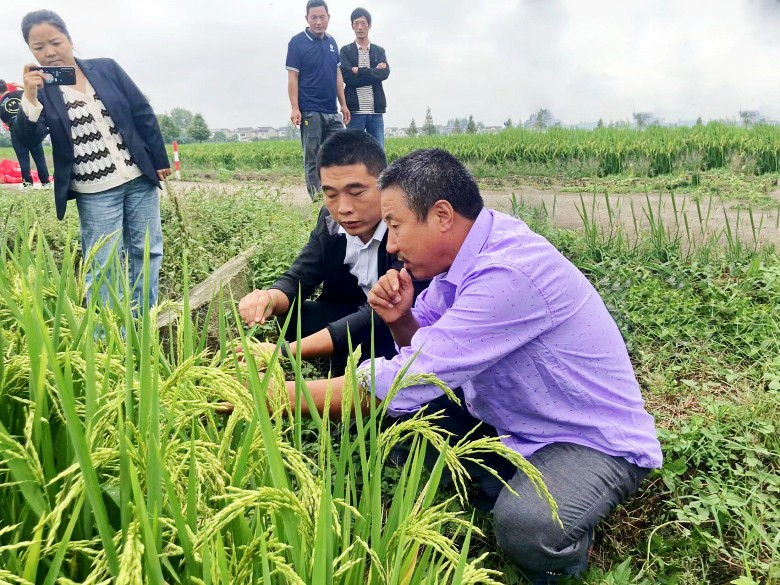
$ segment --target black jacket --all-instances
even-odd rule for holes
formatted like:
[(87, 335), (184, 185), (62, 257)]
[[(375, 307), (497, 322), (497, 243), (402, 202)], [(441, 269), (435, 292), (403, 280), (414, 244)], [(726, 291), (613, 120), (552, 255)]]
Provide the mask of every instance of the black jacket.
[[(352, 112), (356, 112), (360, 109), (357, 93), (357, 87), (371, 85), (373, 89), (374, 101), (374, 113), (386, 113), (386, 97), (381, 83), (388, 78), (390, 73), (390, 68), (386, 58), (385, 49), (378, 45), (371, 43), (369, 49), (370, 68), (360, 67), (357, 74), (352, 72), (352, 67), (357, 67), (359, 60), (357, 44), (353, 42), (342, 47), (339, 54), (341, 71), (345, 84), (345, 96), (348, 109)], [(377, 69), (376, 65), (383, 62), (389, 66), (383, 69)]]
[(21, 90), (16, 90), (5, 94), (0, 101), (0, 118), (9, 128), (9, 130), (13, 131), (13, 125), (20, 107), (21, 100), (23, 93)]
[[(104, 105), (138, 166), (145, 176), (155, 184), (160, 185), (156, 170), (170, 168), (165, 146), (156, 117), (147, 99), (131, 79), (113, 59), (98, 59), (84, 60), (76, 59), (78, 64)], [(54, 194), (58, 219), (63, 219), (68, 199), (75, 199), (76, 193), (70, 191), (70, 186), (74, 157), (74, 146), (72, 141), (71, 124), (61, 90), (58, 86), (45, 86), (37, 95), (44, 109), (36, 123), (29, 121), (20, 107), (14, 127), (15, 134), (20, 143), (30, 148), (41, 142), (47, 133), (51, 137), (54, 166)]]
[[(292, 265), (270, 288), (281, 290), (292, 303), (298, 297), (299, 283), (302, 298), (306, 299), (314, 293), (318, 286), (322, 285), (322, 291), (317, 301), (354, 305), (355, 312), (327, 326), (334, 344), (334, 355), (346, 354), (348, 350), (347, 330), (353, 339), (370, 337), (372, 312), (364, 292), (344, 261), (346, 253), (346, 237), (338, 233), (339, 226), (324, 206), (308, 241)], [(402, 265), (394, 254), (388, 254), (386, 250), (387, 233), (378, 248), (378, 276), (382, 277), (390, 268), (401, 269)], [(379, 318), (374, 320), (374, 336), (391, 336), (388, 328)], [(430, 280), (420, 281), (414, 280), (414, 298), (427, 287)]]

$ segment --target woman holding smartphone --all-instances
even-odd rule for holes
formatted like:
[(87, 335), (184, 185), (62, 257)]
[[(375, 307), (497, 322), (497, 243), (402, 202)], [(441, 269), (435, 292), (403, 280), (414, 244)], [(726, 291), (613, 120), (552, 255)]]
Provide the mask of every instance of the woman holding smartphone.
[[(68, 199), (75, 199), (79, 214), (83, 254), (85, 258), (97, 244), (101, 243), (87, 277), (88, 291), (106, 270), (110, 279), (113, 273), (109, 261), (113, 248), (126, 255), (134, 306), (143, 308), (143, 273), (145, 240), (148, 232), (150, 247), (149, 305), (154, 305), (157, 299), (159, 273), (163, 251), (158, 192), (160, 181), (170, 174), (170, 164), (156, 117), (147, 99), (120, 66), (111, 59), (76, 59), (73, 54), (73, 44), (64, 21), (53, 11), (42, 10), (26, 14), (22, 21), (22, 34), (38, 64), (45, 67), (72, 67), (75, 71), (75, 85), (55, 85), (48, 74), (29, 64), (24, 68), (24, 94), (16, 123), (19, 141), (29, 145), (40, 142), (47, 133), (51, 138), (54, 163), (54, 186), (57, 217), (63, 219)], [(99, 293), (103, 301), (107, 301), (107, 287), (102, 286)]]

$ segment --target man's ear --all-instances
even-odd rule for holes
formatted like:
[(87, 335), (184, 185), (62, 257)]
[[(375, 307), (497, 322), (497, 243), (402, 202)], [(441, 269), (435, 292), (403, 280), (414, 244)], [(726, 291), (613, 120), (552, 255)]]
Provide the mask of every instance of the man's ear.
[(454, 210), (449, 202), (445, 200), (439, 200), (434, 203), (434, 205), (428, 213), (432, 214), (439, 224), (439, 230), (443, 233), (449, 231), (452, 227), (454, 220)]

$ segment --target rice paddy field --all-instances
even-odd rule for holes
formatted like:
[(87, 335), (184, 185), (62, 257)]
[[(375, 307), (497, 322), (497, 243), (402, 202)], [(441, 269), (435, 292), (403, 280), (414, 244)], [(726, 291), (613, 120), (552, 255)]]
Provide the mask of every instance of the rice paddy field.
[[(230, 289), (222, 291), (205, 311), (189, 312), (189, 290), (229, 259), (256, 245), (251, 261), (254, 285), (266, 285), (288, 266), (306, 239), (316, 215), (315, 206), (294, 206), (260, 185), (219, 192), (205, 187), (178, 192), (173, 184), (162, 203), (166, 255), (161, 276), (160, 306), (137, 318), (115, 288), (112, 311), (86, 302), (75, 209), (57, 223), (50, 193), (0, 191), (0, 584), (111, 583), (303, 584), (520, 583), (523, 577), (499, 552), (491, 536), (491, 518), (470, 508), (464, 462), (493, 450), (513, 458), (497, 440), (450, 445), (431, 425), (436, 414), (424, 411), (406, 425), (388, 426), (380, 406), (365, 418), (304, 418), (294, 409), (284, 409), (283, 380), (296, 379), (300, 399), (306, 399), (306, 378), (319, 375), (315, 365), (287, 360), (257, 344), (256, 336), (277, 339), (275, 325), (249, 332), (239, 325)], [(529, 207), (516, 197), (510, 208), (571, 258), (596, 286), (623, 333), (648, 405), (660, 430), (665, 462), (634, 497), (599, 526), (586, 583), (625, 584), (780, 583), (780, 258), (774, 248), (754, 239), (697, 230), (696, 217), (671, 223), (657, 221), (651, 205), (635, 212), (650, 219), (642, 233), (627, 233), (618, 223), (596, 223), (583, 202), (580, 229), (559, 229), (550, 221), (553, 206)], [(561, 181), (579, 163), (579, 178), (601, 189), (604, 180), (627, 181), (638, 174), (630, 161), (647, 160), (645, 178), (718, 174), (768, 181), (777, 179), (778, 130), (709, 126), (687, 130), (552, 132), (524, 139), (523, 130), (498, 135), (387, 141), (390, 159), (418, 146), (442, 145), (477, 168), (531, 164)], [(186, 146), (181, 157), (200, 173), (228, 167), (257, 170), (297, 166), (300, 145), (293, 143)], [(402, 467), (389, 458), (390, 449), (404, 441), (412, 454)], [(434, 470), (423, 468), (422, 451), (433, 448), (441, 453)], [(175, 327), (157, 328), (161, 310), (179, 314)], [(346, 392), (345, 413), (354, 405), (354, 394)], [(396, 389), (415, 380), (398, 379)]]

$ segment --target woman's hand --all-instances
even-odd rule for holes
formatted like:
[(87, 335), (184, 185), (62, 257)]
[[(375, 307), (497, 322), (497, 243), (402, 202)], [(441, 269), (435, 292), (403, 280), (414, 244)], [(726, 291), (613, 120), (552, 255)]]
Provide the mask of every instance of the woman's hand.
[(171, 175), (171, 170), (170, 168), (167, 168), (163, 169), (156, 170), (159, 180), (164, 181), (167, 176)]
[(24, 84), (24, 94), (25, 96), (31, 104), (36, 106), (39, 104), (38, 97), (38, 91), (45, 86), (45, 77), (43, 72), (39, 70), (30, 71), (32, 67), (39, 67), (34, 64), (27, 64), (24, 68), (23, 80)]

